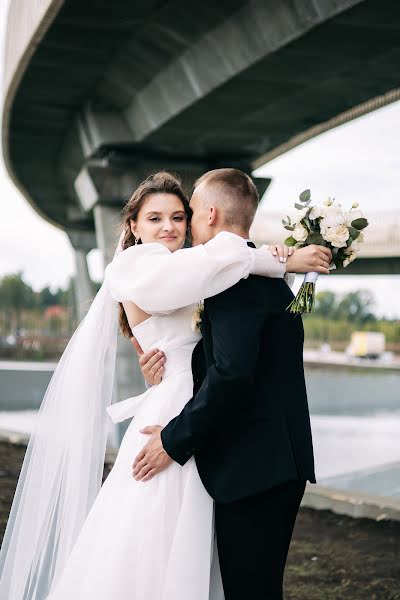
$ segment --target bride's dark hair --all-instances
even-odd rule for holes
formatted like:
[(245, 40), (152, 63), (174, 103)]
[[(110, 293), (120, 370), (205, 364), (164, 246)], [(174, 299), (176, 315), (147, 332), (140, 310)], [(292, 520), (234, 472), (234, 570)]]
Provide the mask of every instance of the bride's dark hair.
[[(123, 250), (135, 244), (136, 240), (134, 235), (131, 230), (131, 220), (136, 221), (138, 215), (145, 201), (150, 195), (159, 193), (172, 194), (176, 195), (181, 201), (187, 218), (187, 225), (189, 226), (192, 213), (188, 199), (182, 188), (181, 179), (177, 176), (166, 171), (162, 171), (153, 174), (148, 177), (140, 184), (124, 207), (122, 229), (124, 232), (124, 237), (122, 243)], [(119, 324), (123, 335), (130, 338), (133, 335), (128, 322), (122, 303), (119, 303)], [(141, 239), (136, 242), (141, 245)], [(187, 230), (187, 242), (189, 234)]]

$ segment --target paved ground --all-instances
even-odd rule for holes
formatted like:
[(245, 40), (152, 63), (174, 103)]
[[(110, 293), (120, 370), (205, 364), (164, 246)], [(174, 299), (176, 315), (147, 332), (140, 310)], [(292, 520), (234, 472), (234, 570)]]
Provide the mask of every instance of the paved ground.
[(400, 498), (400, 462), (381, 465), (383, 466), (368, 469), (364, 469), (354, 472), (339, 476), (330, 477), (319, 481), (322, 486), (335, 487), (340, 489), (355, 490), (366, 493), (387, 496), (392, 496), (395, 498)]
[[(365, 519), (355, 519), (336, 515), (328, 511), (316, 511), (304, 508), (299, 512), (287, 565), (285, 580), (285, 600), (400, 600), (400, 522), (377, 522)], [(2, 539), (25, 448), (0, 441), (0, 535)], [(108, 474), (110, 466), (106, 466), (104, 476)]]

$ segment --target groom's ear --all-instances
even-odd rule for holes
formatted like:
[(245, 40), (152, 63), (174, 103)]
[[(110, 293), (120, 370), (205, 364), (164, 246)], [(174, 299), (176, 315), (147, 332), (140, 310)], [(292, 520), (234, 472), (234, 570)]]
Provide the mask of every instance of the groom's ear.
[(213, 226), (216, 225), (218, 218), (218, 209), (214, 206), (210, 206), (208, 209), (208, 220), (207, 222), (209, 226)]

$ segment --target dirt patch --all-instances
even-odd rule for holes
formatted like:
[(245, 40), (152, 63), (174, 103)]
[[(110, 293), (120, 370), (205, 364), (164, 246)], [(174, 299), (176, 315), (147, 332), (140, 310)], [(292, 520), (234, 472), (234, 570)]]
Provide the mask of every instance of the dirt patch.
[[(367, 519), (357, 519), (336, 515), (329, 511), (318, 511), (304, 507), (299, 513), (296, 523), (285, 575), (285, 600), (400, 600), (400, 522), (386, 521), (377, 522)], [(24, 446), (0, 442), (0, 535), (2, 540), (25, 450)], [(105, 465), (103, 481), (109, 472), (111, 465)]]
[(302, 507), (298, 515), (288, 559), (285, 577), (286, 600), (400, 600), (400, 522), (388, 521), (377, 522), (369, 519), (358, 519), (337, 515), (329, 511), (319, 511)]

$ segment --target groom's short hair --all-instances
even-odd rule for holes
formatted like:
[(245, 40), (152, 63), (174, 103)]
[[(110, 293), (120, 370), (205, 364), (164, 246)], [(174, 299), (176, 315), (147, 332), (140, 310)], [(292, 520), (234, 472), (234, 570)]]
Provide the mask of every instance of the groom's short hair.
[(195, 190), (199, 185), (204, 183), (207, 191), (205, 195), (205, 203), (212, 204), (215, 202), (222, 207), (225, 219), (225, 225), (233, 227), (239, 227), (247, 231), (249, 230), (253, 221), (259, 202), (259, 195), (252, 179), (244, 172), (235, 168), (222, 168), (209, 171), (202, 175), (194, 184)]

